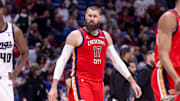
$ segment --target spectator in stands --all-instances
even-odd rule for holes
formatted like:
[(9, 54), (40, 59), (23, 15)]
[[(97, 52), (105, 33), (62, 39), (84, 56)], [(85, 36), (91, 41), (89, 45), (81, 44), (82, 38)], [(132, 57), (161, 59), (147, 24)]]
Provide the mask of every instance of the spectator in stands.
[[(143, 17), (145, 13), (148, 6), (146, 2), (146, 0), (135, 0), (134, 5), (135, 11), (135, 15), (138, 16)], [(148, 1), (149, 0), (147, 0), (147, 1)]]
[(49, 33), (47, 37), (48, 40), (52, 49), (54, 50), (58, 48), (58, 44), (57, 41), (56, 41), (53, 33)]
[[(129, 99), (130, 91), (129, 93), (130, 89), (129, 90), (130, 86), (130, 85), (126, 79), (120, 74), (119, 73), (118, 71), (114, 70), (113, 70), (110, 81), (110, 96), (109, 101), (113, 101), (113, 99), (115, 99), (119, 101), (125, 101)], [(130, 66), (129, 64), (130, 60), (131, 62), (133, 58), (133, 54), (129, 47), (122, 47), (120, 50), (120, 55), (122, 59), (128, 68)]]
[(124, 20), (130, 23), (132, 22), (132, 20), (130, 16), (129, 15), (129, 9), (127, 7), (123, 7), (122, 9), (122, 13), (119, 15), (118, 19), (121, 23), (123, 19)]
[(148, 26), (152, 26), (153, 23), (151, 18), (150, 14), (146, 12), (144, 16), (144, 18), (143, 25)]
[(65, 85), (66, 85), (65, 89), (65, 93), (62, 97), (62, 100), (64, 101), (68, 101), (68, 93), (71, 87), (71, 70), (69, 69), (67, 69), (65, 73)]
[(44, 69), (47, 61), (47, 58), (45, 54), (41, 53), (39, 53), (37, 57), (36, 62), (39, 66), (41, 70)]
[(7, 7), (4, 7), (4, 11), (3, 15), (4, 13), (4, 18), (6, 22), (8, 22), (12, 23), (12, 18), (9, 11), (8, 11)]
[(42, 53), (47, 57), (51, 57), (53, 55), (53, 51), (54, 51), (51, 47), (51, 45), (48, 39), (49, 38), (44, 38), (42, 41), (41, 53)]
[(130, 72), (133, 76), (134, 78), (136, 71), (136, 63), (134, 62), (129, 62), (129, 66), (130, 65), (128, 68)]
[(46, 31), (47, 27), (47, 22), (50, 15), (49, 16), (49, 11), (46, 7), (42, 0), (35, 0), (34, 5), (31, 10), (32, 13), (35, 17), (35, 22), (37, 22), (39, 31), (40, 31), (40, 34), (43, 38), (47, 36), (47, 29)]
[[(134, 62), (130, 62), (129, 64), (130, 66), (128, 68), (131, 74), (136, 81), (137, 81), (136, 68), (136, 63)], [(131, 86), (130, 86), (129, 90), (130, 89), (129, 101), (134, 101), (135, 99), (135, 94)]]
[(20, 8), (21, 7), (27, 7), (27, 5), (28, 5), (30, 0), (15, 0), (15, 5)]
[(29, 48), (34, 48), (37, 42), (41, 42), (40, 33), (39, 31), (36, 31), (31, 34), (29, 34), (28, 39), (28, 44)]
[(0, 1), (4, 4), (2, 5), (6, 5), (6, 1), (8, 0), (2, 0)]
[[(66, 38), (70, 32), (78, 28), (78, 26), (79, 28), (78, 23), (76, 19), (76, 16), (72, 15), (73, 16), (70, 16), (66, 24), (66, 27), (65, 27), (63, 32), (62, 35), (64, 38), (65, 39), (66, 39)], [(64, 40), (64, 41), (65, 41), (66, 40)]]
[(48, 10), (51, 10), (52, 0), (45, 0), (45, 4)]
[(26, 37), (30, 36), (31, 35), (29, 34), (34, 35), (32, 34), (39, 31), (38, 26), (38, 24), (34, 22), (35, 23), (32, 23), (31, 27), (30, 25), (30, 30), (29, 28), (26, 34)]
[(70, 16), (74, 16), (75, 18), (76, 20), (78, 16), (78, 12), (77, 5), (73, 3), (71, 3), (69, 9), (69, 14)]
[(37, 56), (39, 53), (41, 45), (41, 43), (37, 42), (39, 43), (36, 43), (35, 47), (29, 50), (29, 56), (30, 54), (29, 59), (29, 63), (31, 66), (32, 63), (36, 63), (37, 57)]
[(110, 21), (112, 25), (112, 27), (114, 27), (118, 25), (117, 22), (116, 16), (116, 12), (111, 12), (110, 15)]
[(77, 5), (78, 4), (78, 0), (64, 0), (65, 4), (65, 7), (69, 8), (69, 6), (70, 8), (72, 4), (76, 4)]
[(112, 2), (108, 2), (107, 4), (107, 8), (105, 9), (105, 13), (109, 15), (110, 14), (113, 12), (115, 12), (113, 3)]
[(116, 12), (119, 13), (122, 11), (122, 8), (127, 6), (127, 1), (125, 0), (115, 0), (115, 4)]
[(132, 21), (130, 16), (128, 15), (129, 9), (125, 7), (123, 7), (122, 15), (121, 13), (119, 16), (118, 22), (120, 23), (118, 23), (119, 25), (120, 30), (123, 32), (125, 32), (129, 26), (132, 22), (130, 21)]
[(31, 21), (29, 15), (28, 17), (27, 8), (25, 7), (21, 7), (20, 13), (16, 15), (13, 22), (18, 26), (19, 26), (21, 30), (22, 30), (24, 34), (26, 33), (31, 24)]
[[(16, 12), (12, 10), (15, 8), (13, 8), (13, 4), (8, 2), (5, 7), (6, 7), (9, 13), (12, 17), (13, 18), (16, 14)], [(6, 0), (6, 1), (7, 1), (8, 0)], [(11, 2), (12, 2), (12, 1), (11, 0)], [(13, 20), (13, 19), (12, 18), (12, 20)]]
[(110, 80), (112, 72), (112, 68), (108, 67), (107, 67), (105, 71), (104, 78), (104, 90), (103, 91), (104, 95), (104, 99), (109, 99), (107, 98), (111, 95), (109, 94), (110, 88)]
[(146, 0), (146, 3), (148, 7), (151, 6), (157, 5), (156, 4), (156, 2), (154, 2), (158, 0)]
[(140, 99), (136, 99), (136, 101), (155, 101), (153, 92), (151, 86), (151, 75), (154, 68), (155, 62), (154, 56), (154, 52), (152, 51), (148, 51), (146, 55), (145, 56), (145, 61), (146, 65), (140, 70), (137, 78), (138, 83), (141, 87), (142, 91), (142, 97), (141, 95)]
[(105, 71), (104, 80), (104, 85), (110, 86), (110, 78), (112, 73), (112, 69), (109, 67), (107, 67)]
[(63, 0), (60, 4), (60, 6), (61, 7), (57, 8), (57, 15), (62, 17), (62, 20), (64, 23), (68, 20), (69, 16), (69, 12), (67, 8), (66, 9), (65, 4)]
[(45, 85), (42, 79), (41, 80), (39, 76), (40, 74), (40, 69), (39, 65), (35, 64), (32, 64), (30, 68), (29, 74), (28, 77), (25, 82), (22, 86), (19, 92), (22, 97), (22, 101), (44, 101), (44, 100), (47, 96), (46, 92), (45, 91)]
[(52, 30), (57, 34), (61, 34), (63, 31), (65, 26), (65, 22), (63, 22), (62, 17), (63, 16), (60, 16), (57, 14), (56, 13), (51, 23)]

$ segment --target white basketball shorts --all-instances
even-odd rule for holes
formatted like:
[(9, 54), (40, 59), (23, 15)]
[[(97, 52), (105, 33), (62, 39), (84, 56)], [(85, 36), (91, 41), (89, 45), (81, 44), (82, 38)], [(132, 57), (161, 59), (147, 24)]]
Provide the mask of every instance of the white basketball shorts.
[(8, 79), (8, 77), (0, 77), (0, 101), (14, 101), (13, 85), (11, 80)]

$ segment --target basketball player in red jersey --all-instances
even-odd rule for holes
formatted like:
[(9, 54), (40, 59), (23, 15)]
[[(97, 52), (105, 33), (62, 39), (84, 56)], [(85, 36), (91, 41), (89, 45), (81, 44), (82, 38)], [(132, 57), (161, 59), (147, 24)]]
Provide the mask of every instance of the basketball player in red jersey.
[(180, 96), (178, 96), (180, 91), (180, 46), (180, 26), (179, 28), (180, 22), (180, 0), (176, 0), (176, 5), (174, 9), (171, 9), (164, 13), (159, 20), (156, 32), (156, 36), (155, 55), (156, 67), (152, 74), (152, 80), (151, 84), (156, 98), (156, 101), (161, 101), (159, 100), (166, 101), (171, 101), (174, 97), (170, 95), (176, 94), (177, 98), (176, 97), (175, 101), (180, 101)]
[(119, 57), (116, 52), (113, 46), (112, 40), (110, 36), (107, 32), (106, 32), (99, 29), (98, 30), (100, 18), (101, 20), (100, 10), (98, 7), (92, 6), (86, 10), (85, 15), (85, 27), (81, 28), (70, 33), (66, 40), (66, 43), (63, 49), (63, 51), (60, 57), (57, 61), (54, 74), (53, 81), (51, 89), (49, 93), (49, 101), (55, 101), (55, 100), (57, 96), (57, 84), (62, 73), (65, 65), (71, 54), (73, 51), (73, 64), (71, 76), (72, 76), (71, 81), (71, 86), (68, 97), (69, 101), (103, 101), (103, 80), (104, 70), (106, 62), (106, 52), (112, 60), (112, 62), (115, 68), (130, 82), (133, 89), (135, 93), (137, 98), (141, 96), (141, 89), (136, 83), (125, 65)]

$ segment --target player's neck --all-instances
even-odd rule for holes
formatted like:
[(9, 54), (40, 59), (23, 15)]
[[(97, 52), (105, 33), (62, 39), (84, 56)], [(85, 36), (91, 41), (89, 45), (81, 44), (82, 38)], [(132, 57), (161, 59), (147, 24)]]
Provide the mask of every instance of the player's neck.
[(97, 29), (93, 31), (89, 31), (85, 26), (85, 30), (93, 36), (99, 35), (98, 34), (98, 29)]
[(178, 2), (177, 2), (175, 7), (175, 11), (176, 10), (179, 15), (180, 13), (180, 3)]
[(153, 67), (153, 65), (150, 61), (146, 61), (146, 64), (152, 67)]
[(6, 25), (5, 20), (4, 22), (3, 16), (0, 16), (0, 31), (3, 31), (5, 29)]

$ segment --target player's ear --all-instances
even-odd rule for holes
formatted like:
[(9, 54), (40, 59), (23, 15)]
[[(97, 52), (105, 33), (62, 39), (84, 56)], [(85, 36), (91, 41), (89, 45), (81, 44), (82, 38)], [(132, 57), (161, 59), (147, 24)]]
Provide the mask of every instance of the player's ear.
[(87, 10), (84, 15), (85, 19), (88, 17), (87, 12)]
[(99, 17), (99, 22), (101, 19), (101, 14)]

